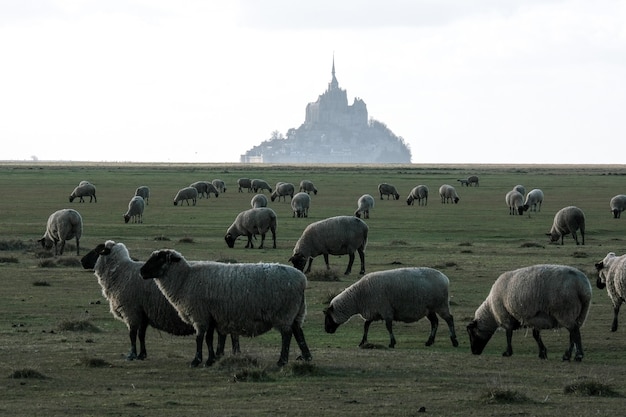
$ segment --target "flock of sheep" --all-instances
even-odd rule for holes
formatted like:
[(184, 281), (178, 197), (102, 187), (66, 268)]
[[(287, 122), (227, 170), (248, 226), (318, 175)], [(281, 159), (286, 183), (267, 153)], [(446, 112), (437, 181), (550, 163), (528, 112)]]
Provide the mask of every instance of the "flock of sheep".
[[(223, 354), (226, 338), (230, 333), (233, 353), (239, 353), (239, 336), (256, 336), (275, 328), (283, 336), (278, 367), (288, 363), (291, 338), (295, 339), (301, 352), (297, 359), (312, 360), (302, 327), (306, 313), (305, 288), (313, 259), (322, 254), (329, 269), (329, 255), (349, 255), (349, 262), (345, 274), (350, 274), (356, 252), (360, 258), (360, 279), (333, 298), (325, 312), (325, 332), (334, 333), (341, 324), (358, 314), (365, 320), (361, 345), (366, 345), (370, 324), (377, 320), (384, 320), (392, 349), (396, 343), (392, 328), (393, 321), (414, 322), (426, 317), (432, 325), (426, 346), (434, 344), (439, 316), (447, 322), (452, 346), (459, 346), (449, 305), (449, 279), (441, 271), (426, 267), (401, 268), (365, 274), (365, 252), (370, 228), (360, 217), (368, 219), (375, 199), (366, 193), (358, 199), (354, 216), (336, 216), (308, 224), (296, 243), (289, 261), (294, 267), (275, 263), (250, 263), (232, 264), (204, 261), (188, 261), (177, 251), (170, 249), (156, 250), (146, 262), (133, 261), (125, 245), (111, 240), (98, 245), (80, 260), (84, 268), (93, 269), (114, 317), (126, 322), (131, 343), (128, 359), (144, 359), (147, 355), (145, 336), (148, 325), (175, 335), (196, 335), (196, 353), (190, 365), (197, 366), (203, 362), (203, 344), (205, 340), (208, 348), (207, 367)], [(467, 326), (472, 354), (480, 354), (498, 327), (506, 330), (506, 356), (512, 355), (512, 332), (521, 327), (532, 328), (541, 359), (548, 356), (540, 335), (541, 329), (566, 328), (571, 336), (562, 360), (580, 360), (584, 357), (580, 329), (587, 316), (591, 300), (591, 286), (586, 276), (577, 269), (562, 265), (534, 265), (501, 274)], [(273, 189), (263, 180), (239, 179), (237, 191), (257, 192), (251, 200), (252, 208), (239, 213), (225, 235), (226, 244), (232, 248), (238, 236), (247, 236), (246, 248), (253, 248), (253, 238), (260, 234), (262, 249), (267, 231), (272, 233), (273, 245), (276, 249), (276, 213), (267, 206), (267, 198), (259, 191), (268, 190), (272, 201), (290, 196), (295, 217), (307, 217), (311, 193), (318, 194), (312, 182), (303, 180), (297, 194), (292, 183), (278, 183)], [(55, 255), (61, 255), (66, 241), (75, 238), (78, 256), (82, 225), (81, 215), (74, 209), (63, 209), (50, 214), (44, 235), (39, 241), (47, 249), (55, 248)], [(626, 257), (610, 253), (597, 265), (597, 288), (606, 288), (614, 307), (613, 331), (617, 330), (618, 314), (621, 304), (626, 298)], [(584, 246), (585, 216), (580, 208), (569, 206), (557, 211), (549, 236), (553, 242), (570, 233), (578, 245), (578, 231)], [(504, 197), (511, 215), (541, 209), (544, 193), (537, 188), (526, 194), (523, 186), (517, 185)], [(174, 198), (174, 205), (213, 194), (217, 196), (227, 188), (222, 180), (197, 182), (180, 190)], [(148, 186), (137, 187), (123, 217), (125, 222), (140, 222), (150, 195)], [(419, 184), (410, 191), (406, 204), (427, 205), (428, 187)], [(84, 180), (71, 192), (70, 199), (89, 197), (95, 202), (95, 186)], [(439, 190), (442, 203), (458, 203), (460, 199), (454, 187), (445, 183)], [(626, 208), (626, 195), (618, 195), (610, 200), (611, 211), (616, 219)], [(400, 195), (394, 185), (383, 183), (379, 187), (380, 199), (399, 199)], [(478, 186), (478, 176), (458, 181), (463, 185)], [(218, 335), (217, 351), (213, 346), (214, 332)], [(293, 203), (299, 195), (306, 195), (303, 202)]]

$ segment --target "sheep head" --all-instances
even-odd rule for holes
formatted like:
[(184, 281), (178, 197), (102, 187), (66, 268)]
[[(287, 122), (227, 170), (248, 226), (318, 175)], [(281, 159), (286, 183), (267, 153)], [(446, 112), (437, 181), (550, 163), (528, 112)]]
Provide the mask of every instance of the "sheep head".
[(493, 334), (486, 334), (480, 331), (477, 320), (474, 320), (467, 325), (467, 331), (469, 335), (472, 354), (476, 355), (480, 355), (484, 349)]
[(334, 308), (332, 305), (330, 306), (324, 310), (325, 319), (325, 323), (324, 327), (326, 332), (331, 334), (335, 333), (340, 324), (336, 323), (332, 316), (333, 310), (334, 312)]

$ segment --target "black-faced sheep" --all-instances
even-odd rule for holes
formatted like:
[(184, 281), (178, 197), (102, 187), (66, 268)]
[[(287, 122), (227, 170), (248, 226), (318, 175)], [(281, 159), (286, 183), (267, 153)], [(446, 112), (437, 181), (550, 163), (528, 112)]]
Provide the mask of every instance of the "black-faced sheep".
[(135, 196), (131, 198), (128, 204), (128, 211), (122, 216), (126, 224), (132, 219), (132, 223), (143, 223), (143, 214), (145, 205), (143, 197), (139, 196)]
[(441, 203), (444, 204), (450, 202), (454, 202), (454, 205), (458, 203), (460, 199), (455, 188), (448, 184), (443, 184), (439, 189), (439, 194), (441, 199)]
[(618, 316), (621, 304), (626, 300), (626, 255), (616, 256), (614, 252), (609, 252), (601, 262), (594, 264), (599, 274), (597, 279), (596, 284), (599, 289), (606, 289), (613, 306), (614, 315), (612, 324), (611, 331), (615, 332), (618, 328)]
[(305, 192), (308, 194), (312, 191), (316, 196), (318, 191), (317, 189), (314, 185), (312, 181), (308, 180), (302, 180), (299, 185), (299, 192)]
[(219, 193), (215, 186), (211, 182), (205, 181), (196, 181), (189, 186), (197, 189), (198, 193), (198, 198), (205, 198), (203, 197), (210, 198), (210, 194), (214, 194), (216, 198), (219, 197)]
[(246, 248), (254, 248), (252, 240), (256, 234), (261, 234), (261, 242), (259, 249), (263, 248), (265, 238), (267, 231), (271, 231), (273, 242), (273, 248), (276, 248), (276, 234), (277, 218), (276, 213), (270, 208), (263, 207), (259, 208), (252, 208), (239, 213), (234, 221), (227, 231), (225, 237), (228, 247), (233, 248), (236, 240), (239, 236), (247, 236), (247, 241)]
[(150, 190), (148, 186), (140, 186), (136, 189), (135, 194), (137, 196), (141, 196), (144, 200), (145, 204), (148, 205), (149, 203), (150, 194)]
[(394, 200), (398, 200), (400, 197), (400, 195), (397, 190), (395, 186), (387, 183), (382, 183), (378, 185), (378, 190), (380, 195), (380, 199), (382, 200), (384, 195), (386, 195), (388, 200), (390, 195), (391, 196), (392, 196)]
[(311, 199), (308, 193), (303, 192), (299, 192), (293, 196), (291, 202), (291, 206), (293, 213), (293, 217), (304, 218), (308, 217), (308, 211), (309, 213)]
[(92, 201), (97, 202), (96, 194), (96, 190), (95, 186), (87, 181), (81, 181), (77, 187), (75, 187), (69, 197), (69, 202), (73, 202), (75, 198), (79, 197), (79, 202), (84, 202), (84, 197), (90, 197), (90, 204)]
[(537, 212), (541, 210), (541, 206), (544, 199), (544, 195), (541, 189), (532, 189), (526, 196), (524, 204), (524, 210), (528, 210)]
[(568, 348), (563, 356), (563, 360), (569, 360), (575, 348), (575, 360), (580, 361), (584, 357), (580, 329), (586, 319), (590, 305), (592, 292), (589, 280), (582, 272), (572, 267), (560, 265), (536, 265), (502, 273), (493, 285), (487, 298), (476, 311), (474, 318), (467, 327), (472, 353), (479, 355), (499, 326), (506, 330), (507, 347), (502, 356), (511, 356), (513, 352), (511, 342), (513, 331), (522, 327), (533, 328), (533, 336), (538, 345), (540, 358), (547, 359), (547, 350), (541, 339), (540, 333), (542, 329), (566, 328), (570, 335)]
[(626, 209), (626, 195), (621, 194), (615, 196), (611, 198), (610, 203), (610, 208), (614, 218), (620, 218), (621, 216), (621, 212), (625, 211)]
[(190, 199), (195, 207), (197, 200), (198, 196), (198, 192), (196, 188), (189, 186), (191, 187), (186, 187), (179, 190), (175, 196), (173, 202), (174, 206), (177, 206), (179, 202), (183, 205), (183, 201), (187, 202), (188, 207)]
[(275, 188), (271, 195), (271, 201), (274, 202), (277, 197), (280, 202), (281, 196), (285, 202), (287, 195), (292, 199), (295, 191), (295, 186), (291, 183), (279, 182), (281, 183), (277, 183)]
[(362, 216), (366, 219), (369, 219), (370, 215), (370, 210), (373, 209), (375, 202), (374, 198), (369, 194), (365, 194), (358, 198), (357, 205), (357, 209), (354, 214), (355, 216), (359, 218)]
[(251, 207), (254, 208), (266, 207), (268, 203), (267, 197), (263, 194), (255, 194), (253, 198), (251, 200)]
[(510, 190), (505, 196), (505, 202), (508, 206), (510, 215), (515, 215), (517, 214), (522, 215), (525, 210), (524, 205), (524, 198), (520, 192), (514, 190)]
[(238, 192), (243, 192), (243, 189), (247, 189), (249, 193), (250, 191), (251, 193), (252, 189), (251, 180), (248, 178), (240, 178), (237, 180), (238, 188)]
[(407, 205), (413, 205), (416, 200), (418, 201), (418, 205), (427, 205), (429, 190), (426, 185), (418, 185), (411, 190), (407, 199)]
[(365, 320), (363, 336), (359, 346), (366, 346), (369, 327), (372, 322), (378, 320), (384, 320), (390, 339), (389, 347), (393, 348), (397, 342), (392, 330), (393, 321), (412, 323), (426, 316), (432, 325), (429, 337), (425, 344), (428, 346), (433, 345), (438, 326), (438, 315), (444, 319), (448, 325), (450, 336), (453, 346), (458, 346), (453, 317), (449, 310), (449, 279), (442, 273), (434, 269), (424, 268), (403, 268), (369, 273), (334, 297), (325, 311), (325, 331), (333, 334), (341, 324), (358, 314)]
[[(215, 328), (221, 333), (254, 337), (275, 328), (282, 334), (282, 346), (278, 366), (282, 366), (288, 363), (290, 344), (293, 335), (301, 351), (301, 359), (311, 360), (312, 356), (306, 343), (302, 327), (306, 312), (305, 290), (308, 282), (303, 273), (287, 265), (262, 263), (246, 264), (226, 264), (211, 262), (188, 263), (181, 254), (173, 250), (160, 250), (153, 253), (140, 270), (141, 276), (146, 279), (154, 278), (159, 288), (185, 321), (193, 324), (196, 332), (196, 354), (190, 365), (196, 366), (202, 362), (202, 347), (205, 334), (211, 336)], [(206, 364), (211, 365), (215, 359), (211, 337), (207, 337), (208, 357)]]
[(564, 236), (571, 233), (578, 246), (579, 244), (577, 233), (579, 229), (582, 237), (582, 245), (585, 245), (585, 216), (583, 212), (580, 208), (573, 206), (569, 206), (560, 210), (555, 214), (553, 224), (551, 229), (547, 236), (549, 236), (551, 242), (557, 242), (560, 238), (562, 246)]
[(76, 242), (76, 255), (79, 255), (80, 251), (79, 243), (82, 235), (83, 227), (82, 217), (76, 210), (70, 209), (61, 209), (51, 214), (48, 219), (45, 232), (42, 238), (38, 240), (42, 247), (49, 250), (54, 246), (55, 250), (55, 255), (62, 255), (63, 253), (66, 241), (75, 238)]
[(261, 191), (266, 190), (271, 194), (273, 190), (272, 189), (266, 181), (261, 179), (252, 179), (251, 182), (252, 191), (257, 192)]
[(349, 262), (345, 274), (349, 274), (355, 259), (355, 250), (359, 254), (361, 263), (360, 274), (365, 274), (365, 251), (369, 229), (366, 223), (360, 219), (350, 216), (337, 216), (315, 222), (307, 226), (296, 243), (289, 261), (298, 269), (303, 272), (308, 260), (308, 266), (305, 273), (310, 272), (313, 259), (319, 255), (323, 255), (327, 270), (330, 269), (328, 255), (349, 255)]
[(227, 189), (224, 181), (220, 179), (213, 179), (211, 182), (214, 187), (216, 188), (219, 193), (223, 193), (226, 192)]

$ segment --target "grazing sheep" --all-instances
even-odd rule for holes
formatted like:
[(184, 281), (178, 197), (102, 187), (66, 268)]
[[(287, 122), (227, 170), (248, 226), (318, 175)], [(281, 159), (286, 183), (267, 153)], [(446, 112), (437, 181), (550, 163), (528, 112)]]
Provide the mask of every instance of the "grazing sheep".
[(257, 234), (261, 234), (261, 242), (259, 249), (263, 248), (265, 237), (268, 230), (272, 232), (273, 248), (276, 249), (276, 234), (277, 218), (276, 213), (270, 208), (262, 207), (260, 208), (252, 208), (239, 213), (234, 221), (227, 231), (225, 236), (225, 240), (229, 248), (233, 248), (235, 242), (238, 237), (244, 235), (248, 238), (245, 248), (254, 248), (252, 238)]
[(520, 192), (523, 195), (527, 194), (526, 193), (525, 187), (523, 185), (519, 184), (515, 186), (514, 185), (513, 190)]
[(544, 197), (542, 190), (538, 189), (532, 189), (526, 196), (524, 204), (524, 210), (528, 210), (537, 212), (541, 210), (541, 207)]
[(291, 183), (280, 182), (276, 184), (275, 190), (271, 193), (271, 201), (274, 202), (277, 197), (279, 202), (281, 197), (282, 197), (285, 202), (288, 195), (292, 200), (295, 190), (295, 186)]
[(299, 218), (304, 217), (308, 217), (308, 212), (310, 207), (310, 203), (311, 199), (308, 193), (304, 192), (299, 192), (293, 196), (291, 201), (291, 205), (293, 212), (293, 217), (297, 217)]
[(590, 305), (592, 293), (590, 282), (582, 272), (572, 267), (560, 265), (536, 265), (502, 273), (493, 285), (487, 298), (476, 311), (474, 318), (467, 326), (472, 354), (480, 355), (484, 348), (499, 326), (506, 330), (507, 348), (503, 355), (508, 357), (513, 354), (511, 343), (513, 330), (523, 327), (533, 328), (533, 336), (539, 346), (539, 358), (547, 359), (547, 350), (540, 337), (540, 330), (564, 327), (568, 330), (570, 335), (568, 348), (563, 356), (563, 360), (570, 360), (573, 350), (576, 349), (575, 360), (580, 361), (584, 357), (580, 329), (586, 318)]
[(407, 199), (407, 205), (414, 205), (415, 200), (417, 200), (419, 205), (427, 205), (429, 190), (426, 185), (418, 185), (411, 190)]
[(299, 191), (301, 192), (305, 192), (308, 194), (312, 191), (316, 196), (318, 191), (317, 189), (314, 185), (312, 181), (308, 180), (302, 180), (299, 185)]
[(454, 202), (456, 205), (460, 199), (457, 193), (455, 188), (452, 186), (447, 184), (443, 184), (439, 189), (439, 193), (441, 200), (441, 204), (447, 203), (450, 201)]
[(207, 181), (198, 181), (191, 184), (190, 183), (190, 187), (195, 187), (198, 192), (198, 198), (203, 198), (206, 194), (206, 198), (210, 198), (210, 194), (214, 194), (216, 198), (219, 196), (219, 192), (213, 184)]
[(252, 189), (255, 193), (260, 191), (266, 190), (271, 194), (273, 190), (272, 189), (266, 181), (261, 179), (252, 179), (251, 181), (251, 185)]
[(223, 193), (226, 192), (226, 186), (224, 181), (220, 179), (213, 179), (211, 182), (214, 187), (216, 188), (219, 193)]
[(251, 180), (248, 178), (240, 178), (237, 180), (238, 188), (238, 192), (242, 193), (244, 188), (248, 190), (248, 192), (251, 192), (252, 190)]
[(375, 201), (373, 197), (369, 194), (365, 194), (358, 198), (357, 205), (357, 209), (354, 214), (355, 216), (359, 218), (362, 216), (366, 219), (369, 219), (370, 211), (374, 207)]
[(469, 187), (470, 186), (479, 186), (479, 180), (478, 176), (474, 175), (470, 176), (466, 179), (458, 179), (458, 180), (461, 184), (461, 186), (465, 186)]
[(179, 190), (174, 198), (173, 203), (176, 207), (180, 201), (182, 206), (183, 205), (182, 201), (186, 201), (188, 206), (190, 205), (188, 200), (192, 200), (193, 205), (195, 206), (197, 201), (198, 194), (198, 190), (196, 188), (189, 186), (191, 187), (186, 187)]
[(141, 186), (136, 189), (135, 194), (137, 196), (141, 196), (144, 200), (145, 204), (148, 205), (150, 196), (150, 190), (148, 186)]
[(400, 196), (395, 186), (392, 185), (387, 183), (382, 183), (378, 185), (378, 190), (380, 194), (380, 199), (382, 200), (384, 195), (386, 195), (388, 200), (390, 195), (393, 196), (394, 201), (395, 200), (399, 200)]
[(620, 218), (621, 216), (621, 212), (622, 212), (626, 210), (626, 195), (619, 194), (611, 198), (610, 202), (610, 206), (612, 214), (613, 214), (614, 218)]
[(565, 235), (571, 233), (578, 246), (579, 244), (577, 233), (579, 229), (582, 237), (582, 245), (585, 245), (585, 216), (583, 212), (580, 208), (573, 206), (569, 206), (560, 210), (555, 214), (553, 224), (551, 229), (547, 236), (549, 236), (551, 242), (556, 242), (561, 238), (561, 245), (563, 245), (563, 239)]
[(211, 365), (215, 359), (212, 341), (213, 330), (217, 329), (222, 334), (232, 334), (254, 337), (275, 328), (282, 334), (282, 344), (278, 367), (288, 363), (290, 344), (293, 335), (301, 351), (301, 358), (308, 361), (312, 359), (302, 328), (306, 312), (305, 290), (307, 285), (306, 276), (291, 266), (265, 263), (231, 264), (208, 262), (188, 263), (181, 254), (173, 250), (160, 250), (153, 253), (140, 270), (141, 276), (145, 279), (154, 278), (159, 288), (185, 321), (191, 323), (196, 331), (196, 354), (190, 365), (196, 366), (202, 362), (202, 345), (205, 334), (207, 334), (208, 357), (206, 365)]
[(79, 197), (79, 202), (84, 202), (84, 197), (90, 197), (90, 203), (93, 201), (97, 203), (96, 190), (95, 186), (87, 181), (81, 181), (77, 187), (75, 187), (69, 197), (69, 202), (73, 202), (75, 198)]
[(626, 255), (616, 256), (614, 252), (609, 252), (601, 262), (594, 264), (599, 274), (596, 284), (599, 289), (607, 288), (608, 295), (612, 302), (614, 315), (611, 329), (612, 333), (618, 330), (618, 316), (621, 304), (626, 300)]
[(349, 262), (345, 274), (349, 274), (355, 259), (354, 251), (358, 251), (361, 263), (360, 275), (365, 273), (365, 251), (369, 229), (365, 222), (355, 217), (349, 216), (337, 216), (315, 222), (307, 226), (296, 243), (289, 261), (298, 269), (303, 271), (308, 260), (306, 273), (310, 272), (313, 258), (323, 254), (327, 270), (330, 269), (328, 255), (349, 255)]
[(251, 204), (252, 208), (255, 208), (266, 207), (268, 203), (267, 197), (263, 194), (256, 194), (251, 200)]
[(514, 190), (510, 190), (505, 196), (505, 201), (509, 209), (509, 215), (515, 215), (517, 214), (522, 215), (525, 210), (524, 203), (524, 198), (522, 194)]
[(128, 204), (128, 210), (123, 216), (125, 223), (127, 223), (132, 219), (134, 223), (144, 223), (142, 218), (145, 204), (144, 199), (140, 196), (135, 196), (131, 198)]
[[(55, 250), (55, 255), (62, 255), (63, 253), (66, 241), (75, 238), (76, 242), (76, 255), (79, 255), (79, 243), (82, 233), (83, 228), (82, 217), (76, 210), (70, 209), (61, 209), (51, 214), (47, 221), (46, 230), (42, 238), (37, 241), (48, 251), (54, 246)], [(57, 247), (59, 241), (61, 247)]]
[(364, 276), (333, 298), (325, 312), (325, 331), (333, 334), (341, 324), (346, 322), (354, 315), (358, 314), (365, 320), (363, 336), (359, 346), (363, 346), (367, 343), (368, 329), (374, 320), (384, 320), (390, 339), (389, 347), (393, 348), (397, 342), (392, 331), (392, 321), (411, 323), (427, 317), (431, 324), (431, 331), (425, 346), (433, 345), (438, 326), (437, 314), (445, 320), (448, 326), (453, 346), (458, 346), (454, 325), (453, 317), (449, 312), (449, 278), (442, 273), (434, 269), (423, 267), (421, 268), (401, 268), (370, 273)]

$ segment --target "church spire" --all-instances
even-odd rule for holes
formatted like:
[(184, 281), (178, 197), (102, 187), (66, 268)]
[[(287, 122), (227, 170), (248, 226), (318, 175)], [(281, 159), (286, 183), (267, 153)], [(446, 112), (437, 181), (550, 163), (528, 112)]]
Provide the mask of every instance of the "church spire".
[(333, 54), (332, 65), (332, 69), (331, 73), (332, 75), (332, 79), (330, 83), (329, 84), (329, 88), (327, 89), (332, 90), (337, 89), (339, 88), (337, 79), (336, 78), (335, 73), (335, 69), (334, 52)]

